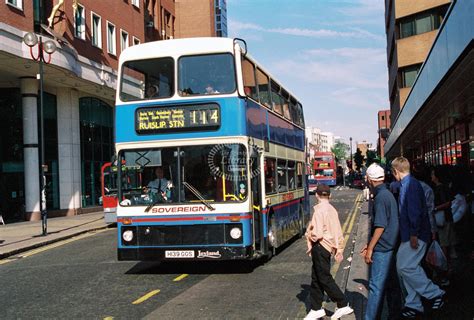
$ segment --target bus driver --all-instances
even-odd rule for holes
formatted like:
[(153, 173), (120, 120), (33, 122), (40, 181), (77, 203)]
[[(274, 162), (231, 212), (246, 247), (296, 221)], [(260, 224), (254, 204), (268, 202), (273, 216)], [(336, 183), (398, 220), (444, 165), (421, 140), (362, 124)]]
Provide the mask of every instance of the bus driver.
[(157, 166), (154, 171), (156, 178), (148, 183), (147, 187), (144, 188), (144, 191), (147, 193), (151, 192), (152, 194), (154, 193), (158, 194), (158, 193), (162, 196), (165, 201), (168, 200), (169, 196), (169, 191), (172, 186), (170, 181), (165, 178), (164, 179), (164, 174), (163, 170), (161, 166)]

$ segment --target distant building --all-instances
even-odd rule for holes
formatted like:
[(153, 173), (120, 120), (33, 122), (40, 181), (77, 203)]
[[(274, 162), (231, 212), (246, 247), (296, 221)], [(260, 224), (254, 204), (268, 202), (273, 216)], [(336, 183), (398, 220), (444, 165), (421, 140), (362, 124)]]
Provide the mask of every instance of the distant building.
[(226, 0), (175, 0), (176, 10), (177, 15), (176, 32), (177, 37), (181, 38), (213, 36), (220, 37), (227, 37), (228, 33), (227, 28), (227, 5)]
[(367, 141), (364, 141), (360, 142), (356, 142), (356, 151), (358, 148), (361, 152), (363, 157), (366, 158), (367, 156), (367, 151), (371, 150), (372, 151), (374, 150), (372, 146), (372, 143), (368, 143)]
[(450, 0), (436, 0), (424, 1), (402, 0), (385, 0), (386, 10), (385, 14), (386, 24), (387, 46), (389, 83), (389, 95), (391, 115), (391, 123), (393, 124), (404, 104), (420, 69), (427, 56), (430, 49), (436, 37), (439, 28), (446, 13)]
[(378, 134), (377, 149), (377, 153), (381, 160), (382, 159), (383, 159), (385, 155), (384, 151), (384, 147), (390, 133), (390, 110), (383, 110), (378, 112)]
[(329, 132), (322, 132), (321, 129), (313, 127), (306, 127), (306, 137), (308, 140), (309, 148), (310, 152), (330, 152), (334, 146), (335, 141), (333, 133)]

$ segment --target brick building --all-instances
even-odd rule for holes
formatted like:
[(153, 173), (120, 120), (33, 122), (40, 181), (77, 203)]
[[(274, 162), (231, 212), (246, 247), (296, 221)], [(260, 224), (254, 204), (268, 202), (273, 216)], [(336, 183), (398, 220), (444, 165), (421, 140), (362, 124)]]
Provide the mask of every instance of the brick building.
[(177, 17), (176, 32), (177, 37), (181, 38), (198, 37), (208, 36), (227, 37), (227, 9), (226, 0), (202, 0), (198, 1), (194, 0), (175, 0)]
[(385, 0), (386, 10), (386, 25), (388, 66), (389, 78), (389, 93), (391, 116), (391, 123), (393, 124), (405, 102), (422, 64), (425, 60), (432, 45), (450, 2), (450, 0), (429, 0), (423, 1), (401, 0)]
[[(474, 2), (467, 0), (450, 1), (441, 0), (412, 1), (408, 0), (386, 0), (388, 63), (390, 74), (391, 132), (384, 148), (386, 158), (392, 158), (402, 154), (412, 160), (422, 161), (431, 165), (454, 164), (469, 167), (474, 173), (474, 76)], [(397, 96), (398, 88), (396, 84), (397, 74), (395, 70), (399, 70), (398, 79), (410, 84), (405, 94), (400, 88), (400, 97)], [(407, 67), (414, 67), (416, 71), (408, 71)]]
[[(71, 215), (99, 209), (101, 196), (100, 183), (100, 168), (103, 163), (110, 161), (114, 148), (113, 110), (117, 77), (118, 57), (126, 47), (150, 41), (176, 38), (176, 6), (180, 1), (168, 0), (140, 0), (112, 1), (80, 0), (5, 0), (0, 3), (0, 115), (0, 206), (0, 211), (7, 221), (40, 218), (40, 159), (39, 108), (40, 94), (38, 77), (39, 65), (31, 56), (38, 57), (38, 44), (31, 49), (23, 43), (23, 37), (30, 31), (42, 36), (43, 41), (53, 40), (58, 49), (50, 56), (45, 53), (47, 64), (44, 64), (44, 134), (48, 216)], [(187, 24), (185, 16), (180, 21), (181, 29)], [(205, 21), (217, 18), (214, 11)], [(212, 36), (215, 30), (201, 35)], [(190, 23), (199, 23), (195, 19)], [(214, 7), (219, 7), (219, 0)]]

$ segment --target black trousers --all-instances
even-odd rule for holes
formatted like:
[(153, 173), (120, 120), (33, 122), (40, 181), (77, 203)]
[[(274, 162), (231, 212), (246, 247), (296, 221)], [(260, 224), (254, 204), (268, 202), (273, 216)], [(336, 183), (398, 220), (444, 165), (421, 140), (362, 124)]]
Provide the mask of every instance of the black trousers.
[(337, 307), (344, 307), (348, 305), (347, 301), (344, 294), (338, 286), (330, 273), (330, 264), (331, 254), (323, 247), (318, 243), (314, 243), (312, 249), (311, 253), (313, 265), (312, 266), (312, 279), (310, 291), (310, 301), (312, 310), (317, 310), (321, 309), (324, 296), (324, 292), (328, 295), (331, 300), (337, 303)]

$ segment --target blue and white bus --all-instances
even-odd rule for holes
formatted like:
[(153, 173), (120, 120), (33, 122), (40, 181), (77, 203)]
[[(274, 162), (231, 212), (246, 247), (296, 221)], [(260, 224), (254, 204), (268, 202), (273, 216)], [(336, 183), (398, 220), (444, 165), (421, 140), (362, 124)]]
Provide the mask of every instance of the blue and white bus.
[(119, 77), (116, 101), (116, 149), (119, 166), (139, 167), (143, 183), (141, 187), (128, 185), (125, 168), (119, 169), (117, 219), (119, 260), (214, 260), (252, 259), (264, 256), (272, 256), (277, 248), (296, 235), (301, 235), (309, 218), (309, 206), (306, 201), (304, 120), (302, 106), (296, 98), (248, 55), (244, 40), (221, 38), (192, 38), (152, 42), (127, 48), (120, 56)]

